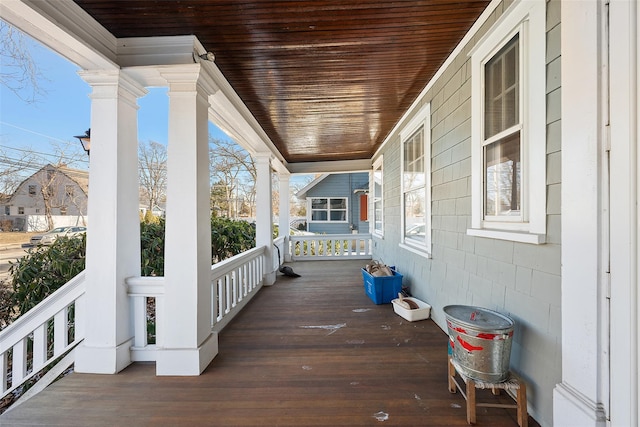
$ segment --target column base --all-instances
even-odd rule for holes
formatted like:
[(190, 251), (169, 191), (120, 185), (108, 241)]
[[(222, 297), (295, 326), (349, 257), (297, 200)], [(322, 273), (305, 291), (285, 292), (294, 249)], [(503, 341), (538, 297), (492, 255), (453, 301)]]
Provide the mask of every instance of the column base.
[(276, 271), (271, 272), (265, 273), (264, 277), (264, 281), (263, 286), (273, 286), (271, 285), (275, 284), (276, 278)]
[(83, 343), (77, 348), (74, 367), (75, 372), (83, 373), (106, 374), (116, 374), (132, 363), (130, 352), (130, 348), (133, 344), (133, 338), (132, 338), (115, 347), (92, 347)]
[(602, 405), (594, 402), (566, 383), (557, 384), (553, 392), (553, 419), (554, 425), (558, 426), (595, 427), (606, 427), (606, 415)]
[(183, 349), (179, 348), (163, 348), (158, 350), (156, 361), (156, 375), (161, 376), (197, 376), (202, 373), (215, 357), (218, 353), (218, 337), (217, 333), (213, 333), (197, 348), (187, 348)]

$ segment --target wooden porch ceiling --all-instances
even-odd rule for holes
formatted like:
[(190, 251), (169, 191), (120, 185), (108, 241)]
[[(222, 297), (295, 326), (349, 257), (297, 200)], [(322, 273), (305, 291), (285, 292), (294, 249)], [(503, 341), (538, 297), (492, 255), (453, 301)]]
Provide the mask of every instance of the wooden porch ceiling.
[(188, 35), (196, 35), (207, 51), (213, 52), (219, 68), (288, 163), (322, 161), (369, 159), (488, 4), (489, 0), (407, 0), (390, 2), (377, 0), (239, 1), (205, 0), (160, 1), (154, 0), (118, 1), (95, 0), (73, 0), (117, 38)]
[[(303, 276), (295, 279), (279, 276), (275, 286), (263, 288), (237, 317), (219, 335), (219, 353), (202, 375), (197, 377), (156, 377), (154, 364), (134, 364), (116, 375), (71, 374), (22, 404), (0, 416), (0, 426), (63, 426), (277, 426), (467, 426), (465, 402), (460, 394), (450, 394), (447, 385), (447, 335), (431, 320), (410, 323), (395, 314), (390, 304), (374, 305), (364, 293), (360, 268), (366, 261), (314, 261), (294, 263), (294, 269)], [(515, 411), (501, 408), (478, 408), (477, 426), (517, 426)], [(479, 396), (493, 403), (512, 401), (504, 395), (494, 397), (489, 390), (478, 390)], [(530, 416), (529, 426), (539, 426)]]

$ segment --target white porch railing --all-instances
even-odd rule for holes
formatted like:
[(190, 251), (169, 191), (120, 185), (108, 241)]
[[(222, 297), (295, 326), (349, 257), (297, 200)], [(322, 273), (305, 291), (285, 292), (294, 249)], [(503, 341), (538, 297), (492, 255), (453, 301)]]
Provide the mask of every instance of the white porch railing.
[(212, 330), (219, 332), (235, 317), (263, 285), (265, 272), (264, 259), (265, 247), (255, 248), (218, 263), (212, 266), (211, 284), (212, 310)]
[[(263, 262), (264, 248), (255, 248), (211, 266), (211, 329), (218, 332), (223, 329), (236, 314), (240, 312), (245, 305), (263, 284), (264, 270)], [(132, 301), (134, 330), (134, 345), (131, 349), (132, 361), (155, 361), (157, 357), (157, 352), (162, 348), (164, 340), (164, 332), (162, 328), (162, 320), (165, 316), (164, 303), (164, 277), (133, 277), (126, 280), (128, 287), (128, 293)], [(149, 304), (150, 300), (154, 300), (155, 304)]]
[[(128, 294), (131, 300), (133, 311), (134, 339), (134, 343), (131, 349), (131, 357), (133, 362), (144, 361), (155, 361), (157, 351), (163, 344), (163, 330), (159, 319), (163, 319), (164, 315), (164, 296), (165, 290), (164, 277), (133, 277), (125, 279), (128, 287)], [(148, 304), (153, 300), (154, 304)]]
[(311, 260), (318, 260), (371, 259), (372, 255), (372, 239), (370, 234), (329, 234), (327, 235), (315, 235), (289, 236), (289, 251), (292, 261)]
[(84, 339), (84, 323), (77, 319), (83, 319), (86, 312), (84, 301), (85, 287), (84, 271), (82, 272), (2, 331), (0, 335), (0, 385), (1, 397), (6, 396), (78, 344)]

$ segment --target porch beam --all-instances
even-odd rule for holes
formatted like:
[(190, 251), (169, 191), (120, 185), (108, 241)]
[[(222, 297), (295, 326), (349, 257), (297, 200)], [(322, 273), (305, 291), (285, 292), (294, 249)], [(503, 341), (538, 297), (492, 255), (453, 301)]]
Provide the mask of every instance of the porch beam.
[(129, 348), (133, 340), (128, 297), (124, 283), (126, 277), (140, 275), (140, 253), (138, 164), (137, 159), (137, 99), (147, 93), (145, 89), (116, 70), (80, 72), (80, 76), (92, 87), (91, 100), (91, 118), (92, 140), (89, 172), (89, 183), (90, 193), (88, 203), (89, 230), (87, 236), (86, 281), (86, 303), (89, 308), (85, 317), (85, 340), (78, 350), (74, 369), (79, 372), (112, 374), (118, 372), (131, 363)]
[(326, 173), (349, 172), (370, 171), (372, 168), (372, 163), (371, 159), (361, 159), (359, 160), (329, 161), (311, 162), (304, 162), (292, 164), (287, 164), (288, 170), (293, 174), (311, 174)]

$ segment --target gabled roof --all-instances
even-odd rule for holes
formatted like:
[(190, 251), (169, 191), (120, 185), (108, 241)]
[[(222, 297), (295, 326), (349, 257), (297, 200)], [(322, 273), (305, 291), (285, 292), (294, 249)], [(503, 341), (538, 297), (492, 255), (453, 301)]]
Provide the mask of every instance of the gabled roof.
[(313, 188), (329, 176), (331, 174), (321, 174), (308, 184), (297, 192), (295, 194), (296, 198), (300, 199), (301, 200), (305, 199), (306, 197), (307, 192)]
[(16, 189), (16, 191), (9, 198), (8, 202), (11, 202), (11, 200), (25, 184), (31, 181), (33, 177), (44, 171), (53, 169), (67, 177), (69, 179), (77, 183), (77, 184), (88, 197), (89, 176), (88, 172), (84, 170), (75, 169), (64, 166), (56, 166), (49, 164), (47, 164), (21, 182)]
[[(296, 198), (302, 200), (306, 198), (308, 191), (312, 189), (319, 184), (324, 180), (331, 175), (338, 175), (336, 174), (320, 174), (312, 181), (304, 187), (295, 193)], [(368, 186), (367, 188), (355, 189), (354, 192), (368, 192)], [(353, 172), (356, 173), (362, 173), (360, 172)], [(347, 174), (341, 174), (346, 176)]]

